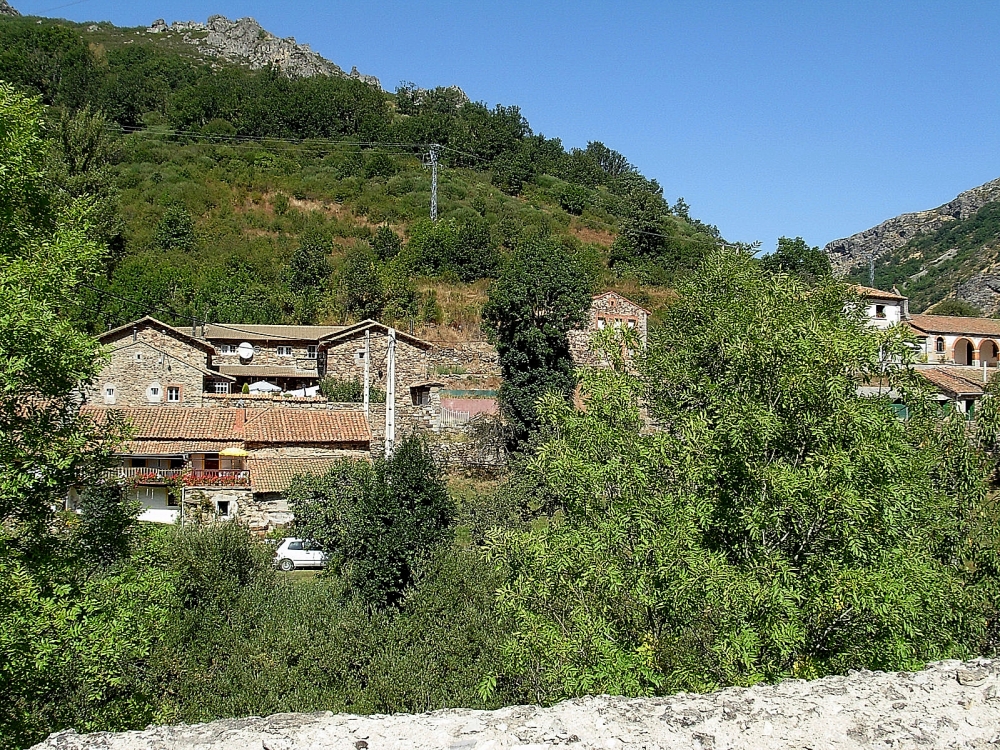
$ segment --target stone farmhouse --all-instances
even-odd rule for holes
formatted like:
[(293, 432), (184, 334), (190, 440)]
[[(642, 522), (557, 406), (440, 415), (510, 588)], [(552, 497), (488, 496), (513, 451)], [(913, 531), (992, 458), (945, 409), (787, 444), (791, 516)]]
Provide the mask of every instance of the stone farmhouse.
[(120, 465), (111, 471), (112, 477), (129, 481), (130, 491), (143, 508), (141, 520), (171, 523), (182, 515), (189, 519), (241, 519), (257, 532), (292, 520), (283, 496), (295, 473), (323, 473), (336, 459), (369, 457), (371, 432), (364, 412), (344, 410), (317, 411), (277, 407), (251, 409), (199, 407), (182, 408), (136, 407), (117, 409), (101, 406), (84, 406), (81, 413), (102, 424), (114, 410), (130, 424), (133, 434), (119, 455)]
[(571, 352), (575, 362), (579, 365), (601, 366), (606, 364), (601, 357), (591, 350), (590, 345), (591, 338), (594, 333), (608, 327), (631, 328), (637, 331), (642, 346), (646, 345), (650, 312), (617, 292), (609, 291), (594, 296), (589, 314), (588, 324), (585, 328), (569, 332), (569, 336)]

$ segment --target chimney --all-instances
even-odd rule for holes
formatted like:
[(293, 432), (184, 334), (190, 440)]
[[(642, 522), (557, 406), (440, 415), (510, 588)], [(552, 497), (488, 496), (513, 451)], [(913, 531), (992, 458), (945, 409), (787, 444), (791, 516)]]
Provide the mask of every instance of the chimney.
[(233, 428), (235, 434), (242, 435), (242, 434), (246, 420), (246, 409), (241, 407), (234, 410), (236, 411)]

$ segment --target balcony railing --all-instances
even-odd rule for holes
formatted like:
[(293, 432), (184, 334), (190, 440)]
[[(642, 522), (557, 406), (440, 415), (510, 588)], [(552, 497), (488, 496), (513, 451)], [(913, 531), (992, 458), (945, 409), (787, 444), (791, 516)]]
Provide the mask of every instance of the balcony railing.
[(188, 486), (250, 486), (250, 470), (242, 469), (208, 470), (202, 469), (189, 469), (182, 475), (182, 482)]
[(246, 469), (211, 470), (186, 468), (174, 469), (164, 469), (140, 467), (117, 467), (107, 471), (110, 478), (127, 479), (143, 485), (159, 485), (179, 482), (187, 486), (221, 486), (250, 487), (250, 472)]
[(182, 476), (188, 470), (184, 469), (167, 469), (140, 467), (117, 467), (109, 470), (108, 475), (113, 478), (128, 479), (145, 484), (161, 484), (172, 483)]

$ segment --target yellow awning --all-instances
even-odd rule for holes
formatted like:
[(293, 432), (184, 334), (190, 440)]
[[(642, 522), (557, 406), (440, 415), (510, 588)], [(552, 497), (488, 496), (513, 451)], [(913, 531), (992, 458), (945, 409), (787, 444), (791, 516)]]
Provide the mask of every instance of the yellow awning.
[(248, 456), (247, 451), (241, 448), (235, 447), (229, 447), (219, 452), (220, 457), (244, 457)]

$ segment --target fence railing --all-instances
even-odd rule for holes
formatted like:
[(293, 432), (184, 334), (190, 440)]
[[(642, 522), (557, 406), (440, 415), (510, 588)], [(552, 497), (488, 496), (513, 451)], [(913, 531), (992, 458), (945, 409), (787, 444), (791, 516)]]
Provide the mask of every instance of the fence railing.
[(250, 470), (243, 469), (217, 470), (191, 469), (183, 475), (182, 480), (187, 486), (250, 486)]
[(164, 469), (140, 467), (118, 467), (108, 470), (107, 475), (112, 478), (132, 480), (140, 484), (169, 484), (178, 481), (188, 486), (250, 486), (250, 472), (246, 469), (209, 470), (188, 468), (174, 469)]
[(442, 406), (440, 412), (439, 427), (443, 428), (464, 426), (470, 422), (471, 418), (471, 412), (467, 411), (455, 410)]
[(107, 475), (112, 478), (132, 479), (147, 483), (166, 483), (174, 481), (180, 477), (185, 473), (186, 469), (169, 469), (138, 467), (117, 467), (108, 470)]

